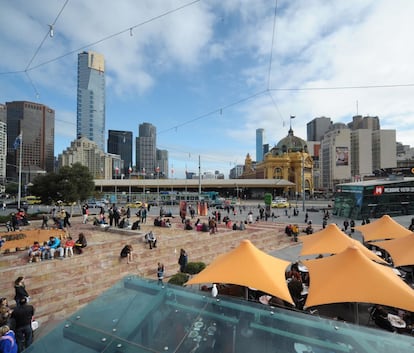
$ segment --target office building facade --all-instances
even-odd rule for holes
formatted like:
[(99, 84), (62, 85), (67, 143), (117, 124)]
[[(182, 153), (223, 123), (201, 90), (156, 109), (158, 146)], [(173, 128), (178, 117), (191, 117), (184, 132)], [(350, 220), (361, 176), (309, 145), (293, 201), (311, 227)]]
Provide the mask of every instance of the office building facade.
[(351, 159), (350, 150), (351, 146), (350, 129), (344, 124), (339, 123), (333, 124), (332, 128), (324, 135), (321, 141), (320, 154), (320, 167), (322, 179), (322, 187), (326, 190), (333, 191), (336, 184), (351, 181)]
[(310, 141), (320, 141), (323, 137), (326, 132), (330, 129), (332, 122), (330, 118), (326, 117), (318, 117), (307, 123), (307, 140)]
[(167, 150), (163, 150), (157, 149), (156, 152), (156, 168), (159, 168), (160, 177), (167, 178), (169, 178), (168, 157), (168, 152)]
[(108, 137), (107, 152), (113, 154), (119, 155), (123, 161), (123, 168), (121, 172), (126, 176), (130, 175), (132, 171), (132, 155), (133, 135), (130, 131), (108, 130)]
[(77, 95), (77, 138), (86, 137), (90, 140), (95, 142), (103, 152), (105, 149), (105, 68), (103, 55), (91, 51), (89, 52), (83, 52), (78, 54), (78, 72)]
[(139, 125), (139, 135), (136, 139), (136, 164), (137, 172), (143, 173), (145, 177), (153, 177), (157, 173), (156, 168), (159, 167), (156, 163), (157, 158), (156, 153), (156, 126), (146, 122)]
[[(45, 105), (26, 101), (15, 101), (13, 102), (6, 102), (7, 114), (7, 177), (17, 181), (20, 157), (20, 147), (21, 149), (22, 183), (25, 185), (31, 182), (37, 174), (45, 173), (54, 171), (54, 147), (55, 125), (55, 111)], [(20, 133), (22, 133), (22, 141), (19, 148), (15, 149), (14, 144)]]

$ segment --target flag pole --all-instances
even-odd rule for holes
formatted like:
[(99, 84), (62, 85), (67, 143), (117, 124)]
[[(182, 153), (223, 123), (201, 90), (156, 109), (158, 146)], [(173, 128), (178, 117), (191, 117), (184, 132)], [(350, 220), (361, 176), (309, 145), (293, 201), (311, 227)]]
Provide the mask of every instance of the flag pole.
[(17, 202), (18, 209), (20, 209), (21, 199), (21, 192), (22, 174), (22, 142), (23, 144), (22, 137), (22, 132), (20, 132), (20, 136), (19, 153), (19, 163), (18, 182), (18, 204)]

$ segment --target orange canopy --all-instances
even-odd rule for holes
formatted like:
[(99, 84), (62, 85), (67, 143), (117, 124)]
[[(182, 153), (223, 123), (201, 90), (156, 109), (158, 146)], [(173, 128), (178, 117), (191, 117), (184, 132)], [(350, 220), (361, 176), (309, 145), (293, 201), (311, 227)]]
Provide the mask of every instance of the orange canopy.
[(386, 250), (391, 256), (395, 267), (401, 266), (414, 265), (414, 233), (410, 233), (410, 234), (404, 237), (390, 240), (372, 243), (379, 247)]
[(412, 232), (395, 221), (388, 215), (384, 215), (378, 219), (371, 223), (354, 227), (362, 233), (365, 242), (374, 240), (391, 239), (400, 238), (406, 236)]
[(343, 251), (348, 247), (353, 245), (359, 248), (363, 254), (372, 260), (382, 263), (387, 263), (359, 242), (351, 238), (338, 228), (334, 223), (330, 224), (324, 229), (311, 235), (301, 236), (298, 238), (303, 244), (300, 255), (331, 254), (335, 254)]
[(414, 290), (404, 282), (393, 272), (392, 268), (376, 263), (367, 258), (357, 247), (350, 247), (340, 253), (326, 258), (303, 261), (309, 270), (310, 282), (309, 290), (306, 305), (308, 307), (325, 304), (344, 302), (359, 302), (380, 304), (410, 311), (414, 311)]
[(249, 240), (243, 240), (238, 247), (225, 254), (219, 256), (209, 265), (202, 271), (187, 282), (186, 285), (201, 283), (226, 283), (255, 288), (293, 304), (287, 285), (285, 277), (286, 270), (290, 262), (269, 255), (255, 247)]

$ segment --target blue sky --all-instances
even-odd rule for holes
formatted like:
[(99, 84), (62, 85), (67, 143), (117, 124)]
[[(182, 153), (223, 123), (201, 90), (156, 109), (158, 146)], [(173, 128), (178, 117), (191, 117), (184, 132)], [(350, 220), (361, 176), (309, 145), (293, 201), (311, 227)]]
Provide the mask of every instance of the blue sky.
[[(198, 160), (200, 156), (202, 172), (219, 170), (226, 175), (235, 164), (243, 164), (247, 152), (255, 159), (255, 128), (265, 128), (265, 142), (272, 146), (287, 134), (290, 115), (297, 116), (292, 122), (295, 135), (306, 139), (306, 123), (316, 117), (327, 116), (335, 122), (349, 122), (355, 114), (379, 116), (382, 129), (397, 129), (397, 141), (414, 146), (414, 82), (412, 34), (414, 30), (414, 2), (409, 0), (354, 0), (342, 1), (312, 0), (204, 0), (196, 1), (174, 0), (92, 0), (88, 1), (76, 0), (0, 0), (0, 102), (26, 100), (45, 104), (56, 110), (55, 156), (67, 148), (76, 136), (76, 94), (77, 52), (91, 50), (104, 54), (106, 62), (106, 128), (132, 131), (135, 139), (140, 123), (149, 122), (157, 127), (157, 147), (169, 150), (170, 170), (174, 169), (173, 178), (183, 178), (185, 170), (198, 172)], [(48, 36), (48, 24), (54, 23), (54, 37)]]

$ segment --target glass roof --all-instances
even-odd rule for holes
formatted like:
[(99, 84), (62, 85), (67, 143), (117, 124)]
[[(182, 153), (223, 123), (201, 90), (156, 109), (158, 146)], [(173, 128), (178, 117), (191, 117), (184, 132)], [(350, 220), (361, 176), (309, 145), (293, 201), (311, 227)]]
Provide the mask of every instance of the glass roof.
[(212, 298), (209, 292), (198, 291), (198, 287), (186, 288), (166, 284), (162, 287), (156, 280), (144, 279), (139, 277), (127, 276), (92, 302), (74, 314), (48, 334), (36, 341), (26, 352), (56, 352), (58, 346), (59, 353), (72, 352), (103, 352), (107, 353), (135, 352), (219, 353), (284, 352), (332, 353), (341, 352), (364, 352), (387, 353), (394, 351), (401, 353), (414, 351), (414, 338), (310, 315), (290, 310), (272, 307), (228, 297)]

